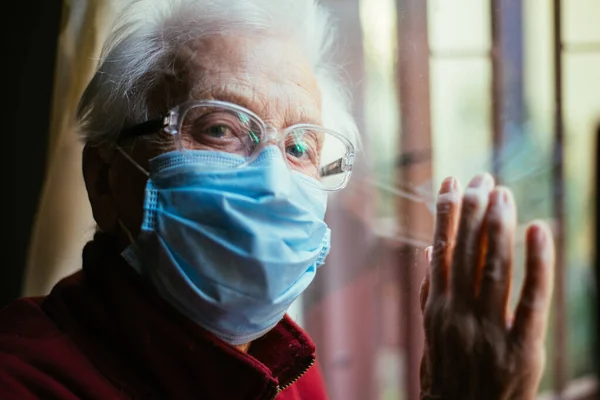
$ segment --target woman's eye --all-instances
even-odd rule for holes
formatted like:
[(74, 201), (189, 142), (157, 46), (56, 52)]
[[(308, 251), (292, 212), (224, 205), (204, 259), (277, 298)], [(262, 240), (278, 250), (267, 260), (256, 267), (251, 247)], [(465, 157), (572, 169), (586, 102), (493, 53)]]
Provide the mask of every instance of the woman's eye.
[(224, 125), (215, 125), (207, 128), (206, 133), (210, 136), (216, 138), (220, 138), (227, 137), (232, 135), (232, 130), (228, 127)]
[(289, 154), (294, 157), (298, 158), (302, 158), (307, 154), (308, 150), (305, 144), (303, 143), (295, 143), (286, 147), (286, 153)]

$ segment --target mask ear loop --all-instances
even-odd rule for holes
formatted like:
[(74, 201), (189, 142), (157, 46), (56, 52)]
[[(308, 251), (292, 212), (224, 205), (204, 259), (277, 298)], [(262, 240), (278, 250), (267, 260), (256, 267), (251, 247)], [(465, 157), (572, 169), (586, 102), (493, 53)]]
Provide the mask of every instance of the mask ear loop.
[(125, 232), (127, 236), (130, 241), (130, 244), (133, 244), (135, 241), (133, 236), (130, 231), (125, 225), (119, 217), (118, 222), (118, 223), (121, 229)]
[[(115, 145), (115, 149), (138, 170), (147, 177), (149, 177), (149, 173), (135, 161), (133, 159), (130, 155), (119, 146)], [(120, 227), (126, 234), (132, 245), (135, 241), (133, 236), (129, 229), (128, 229), (119, 217), (118, 222)]]
[(124, 157), (137, 169), (147, 177), (149, 177), (149, 172), (147, 171), (142, 167), (135, 161), (134, 162), (133, 158), (118, 145), (114, 145), (115, 149)]

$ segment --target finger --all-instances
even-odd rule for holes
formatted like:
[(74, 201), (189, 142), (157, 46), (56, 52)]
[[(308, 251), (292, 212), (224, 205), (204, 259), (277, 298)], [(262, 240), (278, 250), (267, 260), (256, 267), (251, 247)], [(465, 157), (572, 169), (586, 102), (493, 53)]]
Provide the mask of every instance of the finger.
[(510, 292), (516, 223), (516, 206), (511, 192), (505, 188), (498, 187), (490, 194), (490, 201), (484, 225), (487, 246), (484, 265), (481, 274), (481, 281), (477, 304), (481, 316), (506, 328), (507, 309)]
[(506, 318), (507, 324), (506, 324), (507, 326), (512, 328), (514, 321), (514, 315), (509, 313)]
[(427, 270), (426, 274), (421, 284), (420, 293), (420, 301), (421, 311), (424, 312), (428, 297), (429, 293), (430, 280), (429, 277), (429, 271)]
[(427, 264), (429, 264), (432, 262), (432, 258), (433, 246), (427, 246), (429, 247), (425, 248), (424, 253), (425, 259)]
[(453, 303), (462, 308), (472, 307), (475, 294), (476, 280), (476, 273), (481, 262), (482, 248), (482, 229), (484, 218), (488, 205), (490, 193), (494, 186), (494, 181), (490, 174), (483, 174), (475, 177), (469, 184), (464, 193), (456, 244), (452, 261), (450, 273), (451, 279), (451, 296)]
[(423, 391), (429, 391), (431, 386), (431, 373), (429, 365), (429, 352), (427, 348), (427, 344), (425, 344), (423, 351), (423, 355), (421, 359), (420, 370), (420, 377), (421, 387)]
[(425, 306), (428, 298), (430, 281), (430, 271), (431, 253), (432, 247), (430, 246), (425, 249), (426, 268), (425, 272), (425, 276), (421, 284), (420, 293), (420, 301), (421, 311), (424, 312)]
[(554, 245), (550, 229), (544, 224), (539, 222), (531, 225), (528, 230), (526, 236), (526, 274), (521, 295), (516, 311), (512, 331), (513, 337), (520, 342), (532, 344), (537, 342), (541, 344), (544, 342), (554, 282)]
[(430, 285), (430, 292), (431, 296), (437, 296), (446, 292), (448, 281), (449, 268), (452, 257), (460, 208), (460, 186), (457, 180), (452, 177), (448, 177), (442, 182), (437, 201), (436, 208), (436, 216), (433, 247), (431, 257), (432, 255)]

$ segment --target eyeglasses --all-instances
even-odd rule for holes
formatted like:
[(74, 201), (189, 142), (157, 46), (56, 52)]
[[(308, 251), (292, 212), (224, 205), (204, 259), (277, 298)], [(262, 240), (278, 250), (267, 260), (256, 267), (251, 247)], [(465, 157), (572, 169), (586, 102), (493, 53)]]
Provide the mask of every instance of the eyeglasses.
[(340, 190), (346, 186), (352, 170), (354, 159), (354, 147), (347, 138), (338, 133), (317, 125), (307, 124), (298, 124), (285, 128), (281, 132), (266, 123), (254, 113), (238, 105), (222, 101), (208, 100), (187, 102), (173, 108), (164, 117), (147, 121), (121, 131), (118, 140), (156, 133), (162, 130), (173, 138), (176, 148), (183, 152), (191, 150), (207, 150), (240, 155), (240, 162), (230, 168), (240, 168), (251, 164), (266, 146), (274, 144), (282, 151), (288, 167), (320, 181), (324, 190), (331, 191)]

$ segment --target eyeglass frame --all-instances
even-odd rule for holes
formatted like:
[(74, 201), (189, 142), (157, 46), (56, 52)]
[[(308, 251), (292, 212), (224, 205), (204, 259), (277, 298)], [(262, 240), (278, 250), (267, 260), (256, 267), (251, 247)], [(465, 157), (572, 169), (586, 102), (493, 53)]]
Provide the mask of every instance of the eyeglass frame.
[[(327, 176), (342, 172), (346, 173), (342, 182), (334, 189), (322, 188), (326, 191), (333, 192), (342, 190), (347, 184), (350, 178), (354, 164), (355, 150), (354, 145), (344, 136), (330, 129), (314, 124), (295, 124), (283, 129), (277, 129), (266, 123), (257, 115), (251, 111), (234, 103), (218, 100), (189, 100), (170, 109), (167, 114), (123, 129), (118, 134), (117, 141), (153, 134), (162, 131), (172, 136), (179, 134), (179, 130), (183, 122), (181, 115), (185, 116), (188, 111), (194, 107), (209, 106), (220, 106), (247, 114), (260, 123), (260, 127), (266, 134), (270, 131), (276, 134), (283, 133), (282, 137), (277, 139), (278, 146), (294, 129), (305, 128), (317, 128), (321, 131), (334, 136), (344, 144), (347, 150), (344, 156), (318, 169), (321, 176)], [(261, 149), (274, 140), (273, 135), (262, 135), (257, 149)], [(233, 168), (242, 168), (254, 161), (260, 152), (255, 150), (249, 159)]]

